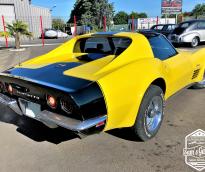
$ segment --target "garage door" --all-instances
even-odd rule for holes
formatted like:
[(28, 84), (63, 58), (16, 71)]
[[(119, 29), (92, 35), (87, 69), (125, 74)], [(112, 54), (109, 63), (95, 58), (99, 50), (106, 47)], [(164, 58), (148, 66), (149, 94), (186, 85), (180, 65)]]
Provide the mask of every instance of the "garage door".
[[(15, 20), (15, 16), (14, 5), (4, 5), (0, 4), (0, 16), (2, 16), (2, 14), (5, 18), (5, 22), (8, 23), (13, 23), (11, 22)], [(0, 31), (3, 31), (2, 17), (0, 17)]]

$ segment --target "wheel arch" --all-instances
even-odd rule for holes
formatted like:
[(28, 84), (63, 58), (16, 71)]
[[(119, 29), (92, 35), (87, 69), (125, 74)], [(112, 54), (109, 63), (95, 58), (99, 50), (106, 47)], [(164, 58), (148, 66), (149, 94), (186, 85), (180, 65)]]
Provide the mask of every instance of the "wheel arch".
[(158, 78), (154, 80), (151, 84), (151, 85), (155, 85), (160, 87), (163, 91), (164, 94), (166, 94), (166, 83), (164, 79), (162, 78)]
[(199, 40), (200, 43), (201, 40), (199, 35), (195, 37)]
[(192, 32), (194, 33), (189, 33), (182, 36), (183, 38), (183, 42), (187, 43), (191, 43), (193, 39), (193, 38), (198, 37), (200, 42), (200, 35), (196, 32)]

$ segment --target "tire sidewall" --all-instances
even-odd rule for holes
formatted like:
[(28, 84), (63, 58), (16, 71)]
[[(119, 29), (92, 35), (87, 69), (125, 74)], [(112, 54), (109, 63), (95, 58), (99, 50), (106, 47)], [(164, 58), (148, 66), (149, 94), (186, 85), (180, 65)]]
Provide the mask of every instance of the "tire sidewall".
[[(151, 85), (146, 92), (144, 96), (141, 104), (140, 107), (137, 117), (134, 127), (135, 132), (141, 140), (146, 141), (152, 138), (156, 135), (160, 128), (164, 117), (164, 106), (165, 108), (164, 94), (161, 88), (157, 86), (153, 85)], [(146, 118), (148, 114), (148, 109), (150, 102), (151, 101), (153, 97), (158, 96), (161, 98), (163, 103), (162, 116), (161, 120), (159, 124), (156, 129), (152, 132), (148, 131), (146, 123)]]
[[(194, 37), (192, 40), (191, 45), (193, 48), (198, 46), (199, 45), (199, 41), (198, 37)], [(197, 44), (194, 44), (194, 40), (198, 41), (197, 42)]]

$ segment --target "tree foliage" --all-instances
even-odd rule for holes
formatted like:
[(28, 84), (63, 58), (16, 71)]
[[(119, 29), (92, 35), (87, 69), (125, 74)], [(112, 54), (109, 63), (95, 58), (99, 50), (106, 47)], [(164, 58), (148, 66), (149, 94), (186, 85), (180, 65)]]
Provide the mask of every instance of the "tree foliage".
[(10, 36), (9, 32), (0, 32), (0, 37), (6, 37), (4, 36), (9, 37)]
[(123, 24), (127, 24), (128, 22), (129, 16), (126, 12), (122, 11), (118, 12), (114, 17), (114, 23), (117, 25)]
[(122, 24), (126, 24), (128, 23), (128, 19), (131, 19), (133, 16), (135, 19), (140, 18), (147, 18), (147, 14), (143, 12), (144, 13), (138, 13), (133, 11), (129, 14), (123, 11), (121, 11), (117, 13), (114, 17), (114, 23), (117, 25)]
[(15, 45), (16, 49), (19, 49), (20, 47), (20, 39), (21, 35), (24, 35), (28, 37), (32, 37), (32, 33), (30, 31), (29, 33), (28, 26), (28, 25), (22, 21), (20, 21), (16, 20), (18, 21), (11, 23), (13, 24), (7, 24), (7, 28), (9, 32), (9, 34), (15, 38)]
[(204, 3), (202, 4), (197, 4), (193, 10), (192, 11), (192, 15), (196, 17), (197, 18), (200, 16), (205, 15), (205, 4)]
[(76, 16), (77, 22), (77, 24), (81, 25), (96, 26), (99, 28), (103, 27), (102, 26), (103, 16), (106, 16), (107, 20), (107, 24), (108, 26), (111, 25), (113, 19), (114, 13), (114, 9), (113, 4), (108, 2), (108, 0), (77, 0), (72, 11), (71, 12), (70, 18), (68, 22), (69, 23), (74, 23), (74, 16)]
[(138, 14), (138, 18), (147, 18), (149, 16), (144, 12)]
[(135, 19), (140, 18), (147, 18), (147, 14), (144, 12), (140, 13), (132, 11), (129, 16), (129, 18), (130, 18), (134, 17)]
[(55, 28), (53, 29), (64, 31), (65, 29), (65, 22), (61, 19), (55, 18), (57, 19), (53, 19), (52, 22), (52, 28)]

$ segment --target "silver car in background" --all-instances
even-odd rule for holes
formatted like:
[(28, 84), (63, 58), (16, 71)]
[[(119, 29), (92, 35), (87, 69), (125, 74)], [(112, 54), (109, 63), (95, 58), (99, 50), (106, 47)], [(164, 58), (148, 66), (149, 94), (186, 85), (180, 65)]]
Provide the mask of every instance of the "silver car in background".
[(168, 36), (168, 39), (173, 43), (177, 44), (188, 43), (193, 47), (194, 47), (198, 46), (200, 42), (204, 42), (205, 40), (205, 20), (190, 20), (192, 21), (188, 21), (180, 23), (177, 28), (174, 29), (172, 33)]

